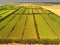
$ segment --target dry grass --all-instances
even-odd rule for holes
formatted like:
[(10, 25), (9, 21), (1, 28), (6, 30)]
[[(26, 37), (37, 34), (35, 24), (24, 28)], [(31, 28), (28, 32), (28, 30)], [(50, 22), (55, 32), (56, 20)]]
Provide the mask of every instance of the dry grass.
[(54, 5), (48, 6), (44, 5), (46, 6), (41, 6), (41, 7), (49, 10), (53, 12), (59, 16), (60, 16), (60, 5)]

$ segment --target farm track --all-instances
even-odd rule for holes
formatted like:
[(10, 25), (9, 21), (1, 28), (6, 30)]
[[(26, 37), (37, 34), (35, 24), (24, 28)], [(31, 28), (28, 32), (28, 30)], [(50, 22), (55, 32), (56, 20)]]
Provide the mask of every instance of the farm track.
[[(19, 43), (29, 43), (27, 45), (30, 43), (31, 44), (32, 43), (49, 43), (47, 45), (50, 43), (52, 44), (53, 43), (54, 44), (55, 43), (57, 44), (55, 45), (59, 45), (56, 43), (59, 43), (60, 43), (60, 17), (56, 16), (53, 12), (49, 12), (51, 11), (45, 9), (41, 7), (34, 6), (30, 5), (31, 6), (24, 6), (20, 8), (16, 9), (10, 13), (6, 12), (6, 10), (2, 12), (4, 13), (1, 12), (3, 18), (0, 20), (0, 39), (1, 37), (0, 41), (2, 41), (0, 43), (3, 43), (5, 39), (6, 42), (7, 40), (9, 41), (5, 43), (13, 42), (14, 44), (14, 42)], [(39, 45), (43, 45), (43, 44), (41, 44)], [(7, 13), (9, 14), (6, 14)], [(5, 14), (7, 15), (4, 15)], [(47, 44), (44, 44), (45, 45)]]
[(19, 44), (14, 43), (10, 44), (0, 44), (1, 45), (60, 45), (60, 44)]

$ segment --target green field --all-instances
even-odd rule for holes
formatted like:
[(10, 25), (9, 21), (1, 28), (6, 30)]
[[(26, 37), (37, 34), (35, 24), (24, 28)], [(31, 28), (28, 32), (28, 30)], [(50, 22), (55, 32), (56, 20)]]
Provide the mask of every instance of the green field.
[[(60, 40), (60, 17), (55, 14), (52, 12), (48, 10), (44, 9), (41, 7), (34, 6), (30, 5), (31, 6), (19, 6), (19, 8), (12, 9), (14, 8), (10, 9), (11, 8), (7, 9), (0, 9), (0, 38), (1, 40), (6, 39), (6, 40), (9, 39), (15, 40), (16, 38), (17, 42), (20, 41), (20, 43), (23, 39), (23, 43), (25, 41), (29, 43), (29, 41), (32, 43), (38, 43), (36, 42), (41, 43), (57, 43), (58, 42), (59, 44)], [(0, 8), (2, 8), (1, 6)]]

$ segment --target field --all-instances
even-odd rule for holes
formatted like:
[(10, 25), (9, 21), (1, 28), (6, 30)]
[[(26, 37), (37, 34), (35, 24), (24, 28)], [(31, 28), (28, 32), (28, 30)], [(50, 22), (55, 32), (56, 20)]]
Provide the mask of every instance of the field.
[(60, 16), (60, 5), (54, 5), (50, 6), (41, 6), (41, 7), (49, 10), (53, 12), (59, 16)]
[(9, 5), (5, 5), (7, 4), (0, 6), (0, 43), (2, 44), (3, 43), (7, 43), (5, 44), (10, 43), (23, 43), (20, 45), (24, 44), (28, 44), (26, 45), (31, 44), (42, 44), (40, 45), (44, 44), (47, 45), (48, 44), (52, 44), (53, 45), (54, 44), (59, 45), (60, 41), (60, 16), (59, 16), (53, 12), (51, 12), (51, 10), (44, 8), (42, 7), (44, 6), (40, 6), (36, 4), (19, 4), (21, 5), (18, 4), (14, 5), (16, 4)]

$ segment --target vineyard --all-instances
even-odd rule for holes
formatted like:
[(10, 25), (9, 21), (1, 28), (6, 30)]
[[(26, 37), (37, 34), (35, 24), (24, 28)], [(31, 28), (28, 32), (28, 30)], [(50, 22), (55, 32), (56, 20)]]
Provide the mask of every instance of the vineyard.
[(7, 4), (7, 6), (1, 6), (0, 9), (0, 43), (13, 43), (11, 42), (20, 43), (24, 43), (22, 44), (29, 43), (29, 44), (33, 43), (33, 44), (37, 43), (41, 44), (39, 43), (43, 44), (42, 43), (46, 44), (47, 43), (56, 43), (56, 44), (60, 43), (60, 17), (55, 14), (49, 10), (43, 8), (39, 6), (32, 5), (26, 6), (19, 6), (17, 9), (17, 6), (14, 10), (11, 6), (10, 8)]

